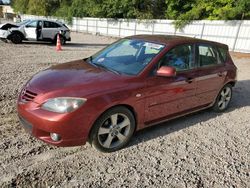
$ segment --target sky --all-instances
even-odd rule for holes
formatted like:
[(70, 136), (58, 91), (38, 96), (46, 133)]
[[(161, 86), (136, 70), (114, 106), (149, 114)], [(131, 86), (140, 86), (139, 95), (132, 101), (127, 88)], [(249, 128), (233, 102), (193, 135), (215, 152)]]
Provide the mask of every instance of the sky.
[(11, 1), (9, 0), (2, 0), (4, 4), (5, 3), (9, 3)]

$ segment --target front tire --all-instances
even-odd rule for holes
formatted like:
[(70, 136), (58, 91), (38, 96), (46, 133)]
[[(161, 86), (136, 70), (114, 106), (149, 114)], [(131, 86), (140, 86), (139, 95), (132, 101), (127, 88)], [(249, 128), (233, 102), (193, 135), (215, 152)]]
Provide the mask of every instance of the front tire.
[(93, 147), (102, 152), (113, 152), (118, 150), (126, 146), (131, 138), (134, 132), (135, 128), (135, 119), (133, 113), (128, 109), (124, 107), (116, 107), (107, 111), (99, 117), (94, 125), (90, 135), (90, 142)]
[(213, 110), (217, 112), (221, 112), (225, 111), (228, 107), (231, 101), (232, 97), (232, 86), (229, 84), (228, 84), (224, 86), (219, 93), (213, 106)]
[(11, 42), (15, 44), (19, 44), (22, 43), (22, 36), (21, 35), (17, 33), (13, 33), (10, 38)]

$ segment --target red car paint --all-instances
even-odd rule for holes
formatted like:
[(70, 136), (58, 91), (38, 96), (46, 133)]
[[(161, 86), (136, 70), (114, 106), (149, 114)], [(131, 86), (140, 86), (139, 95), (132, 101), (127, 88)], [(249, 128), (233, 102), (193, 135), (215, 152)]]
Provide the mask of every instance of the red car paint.
[[(162, 57), (172, 48), (179, 45), (186, 44), (196, 45), (201, 44), (205, 44), (222, 47), (227, 49), (227, 46), (219, 43), (183, 37), (156, 35), (139, 35), (128, 37), (130, 39), (138, 39), (163, 44), (167, 46), (161, 51), (141, 73), (135, 76), (122, 75), (118, 75), (91, 65), (82, 60), (67, 63), (54, 66), (35, 75), (25, 86), (18, 98), (18, 114), (22, 122), (32, 135), (48, 143), (59, 146), (72, 146), (85, 144), (88, 139), (91, 128), (97, 119), (102, 113), (111, 108), (118, 105), (122, 105), (128, 107), (135, 115), (137, 125), (136, 130), (189, 113), (211, 106), (215, 100), (218, 93), (223, 86), (228, 83), (236, 83), (236, 69), (228, 53), (225, 64), (202, 68), (198, 67), (185, 72), (177, 73), (175, 77), (163, 77), (152, 74), (152, 70)], [(88, 99), (85, 104), (75, 111), (62, 114), (48, 111), (41, 109), (41, 105), (47, 100), (56, 97), (82, 97)], [(51, 139), (50, 133), (57, 133), (61, 136), (61, 140), (56, 142)], [(23, 99), (28, 96), (28, 100), (24, 104)], [(171, 69), (166, 70), (171, 73)]]

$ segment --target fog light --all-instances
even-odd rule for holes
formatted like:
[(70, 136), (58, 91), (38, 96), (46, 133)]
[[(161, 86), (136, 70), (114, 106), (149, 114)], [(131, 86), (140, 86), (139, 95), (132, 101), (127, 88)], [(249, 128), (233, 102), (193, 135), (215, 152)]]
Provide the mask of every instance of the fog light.
[(59, 141), (61, 138), (59, 134), (54, 133), (50, 133), (51, 139), (54, 141)]

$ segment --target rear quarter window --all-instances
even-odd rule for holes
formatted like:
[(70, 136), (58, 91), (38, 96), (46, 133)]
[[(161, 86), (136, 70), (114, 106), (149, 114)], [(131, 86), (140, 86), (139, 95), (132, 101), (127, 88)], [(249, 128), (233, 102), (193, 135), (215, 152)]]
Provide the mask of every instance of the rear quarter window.
[(44, 21), (44, 28), (57, 28), (62, 27), (60, 25), (54, 22), (46, 21)]
[(64, 23), (63, 25), (64, 27), (68, 29), (69, 29)]
[(205, 67), (217, 65), (222, 63), (222, 59), (219, 54), (218, 49), (213, 46), (211, 46), (206, 44), (204, 45), (199, 45), (198, 48), (198, 52), (199, 66), (201, 67)]
[(223, 61), (224, 63), (227, 59), (227, 52), (228, 54), (227, 49), (220, 47), (218, 47), (218, 50), (220, 54)]

